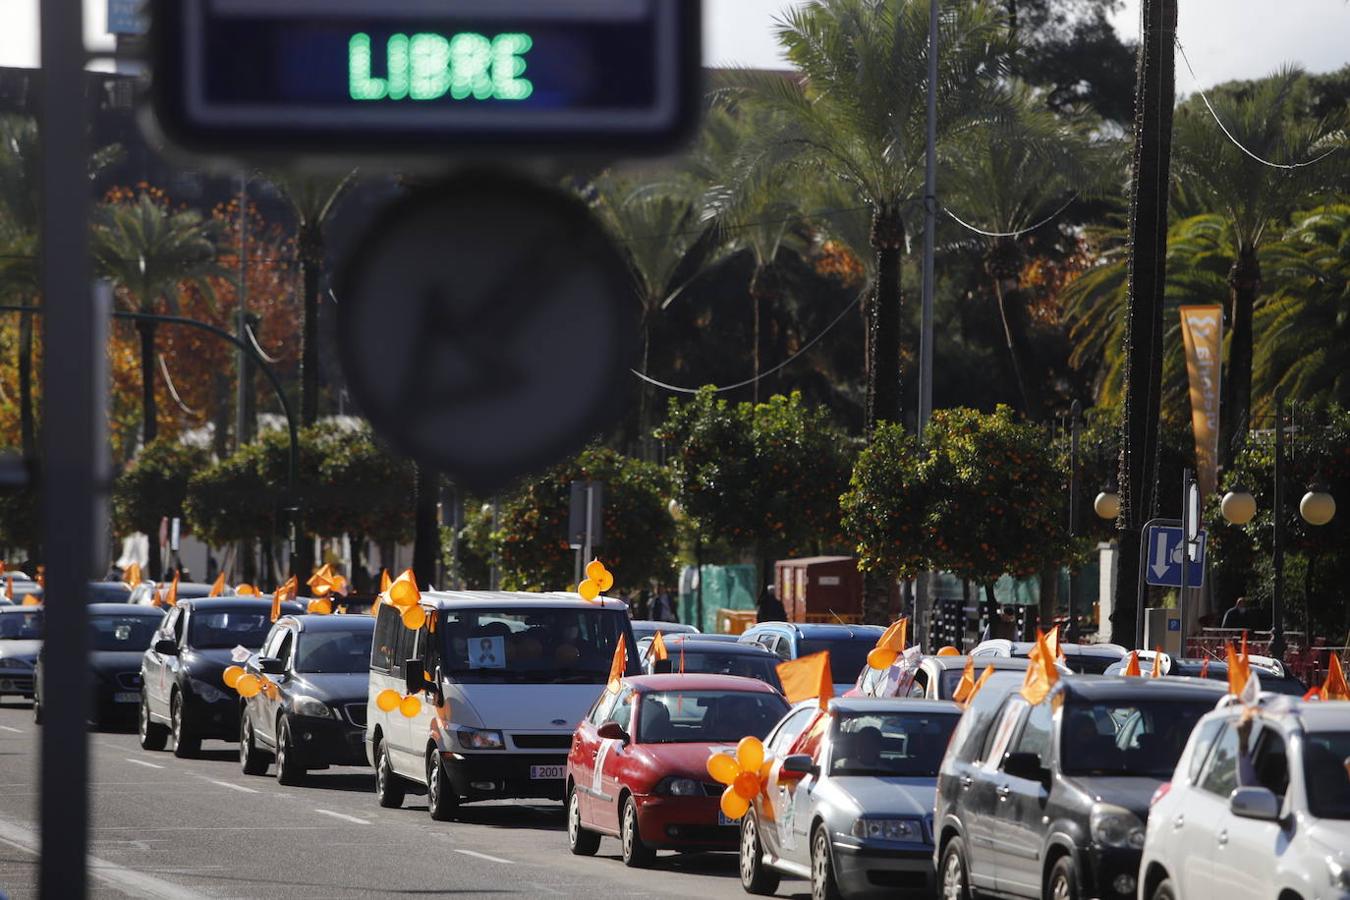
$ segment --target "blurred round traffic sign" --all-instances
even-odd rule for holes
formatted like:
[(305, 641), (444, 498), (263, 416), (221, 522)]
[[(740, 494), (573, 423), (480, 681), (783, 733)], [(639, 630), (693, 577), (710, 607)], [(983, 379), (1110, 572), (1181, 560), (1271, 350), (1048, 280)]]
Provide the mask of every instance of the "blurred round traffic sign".
[(354, 397), (377, 431), (405, 454), (474, 490), (494, 490), (522, 475), (555, 462), (611, 428), (624, 409), (630, 357), (637, 342), (636, 300), (625, 261), (599, 222), (576, 196), (513, 176), (474, 171), (431, 187), (419, 188), (392, 204), (373, 224), (337, 280), (337, 329), (343, 366)]

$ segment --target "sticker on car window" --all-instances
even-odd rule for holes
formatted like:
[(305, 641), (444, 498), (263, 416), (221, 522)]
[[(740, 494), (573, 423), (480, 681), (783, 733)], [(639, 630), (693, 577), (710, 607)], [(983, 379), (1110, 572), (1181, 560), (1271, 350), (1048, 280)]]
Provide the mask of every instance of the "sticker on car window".
[(473, 638), (470, 644), (471, 650), (469, 662), (470, 668), (504, 668), (506, 664), (505, 647), (505, 638), (501, 636)]

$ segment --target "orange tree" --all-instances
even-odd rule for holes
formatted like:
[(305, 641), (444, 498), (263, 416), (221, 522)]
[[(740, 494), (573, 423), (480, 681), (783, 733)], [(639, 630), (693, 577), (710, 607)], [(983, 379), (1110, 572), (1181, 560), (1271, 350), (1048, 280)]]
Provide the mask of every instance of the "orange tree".
[(721, 541), (734, 550), (751, 550), (759, 560), (766, 582), (775, 559), (817, 552), (842, 544), (839, 497), (846, 490), (854, 453), (854, 444), (830, 419), (827, 410), (804, 403), (801, 394), (775, 395), (766, 402), (731, 404), (719, 398), (709, 387), (685, 403), (674, 401), (658, 436), (672, 446), (671, 465), (675, 483), (675, 495), (692, 525), (710, 542)]
[(163, 575), (157, 536), (162, 518), (183, 517), (188, 483), (193, 474), (204, 468), (209, 460), (205, 450), (186, 446), (175, 440), (160, 438), (144, 446), (133, 461), (114, 481), (112, 492), (112, 515), (114, 532), (121, 534), (138, 531), (150, 535), (150, 577), (157, 580)]
[(921, 451), (915, 438), (900, 425), (885, 423), (874, 432), (872, 441), (859, 455), (853, 471), (849, 489), (840, 499), (844, 531), (853, 542), (859, 570), (884, 576), (889, 581), (899, 578), (913, 578), (930, 566), (930, 549), (938, 538), (938, 525), (932, 515), (935, 467), (933, 457)]
[(675, 524), (667, 508), (671, 485), (665, 469), (599, 446), (520, 484), (511, 494), (499, 498), (498, 528), (492, 530), (490, 511), (469, 509), (466, 534), (471, 552), (485, 559), (497, 553), (504, 590), (573, 590), (575, 553), (567, 541), (571, 481), (590, 480), (604, 482), (603, 543), (596, 552), (615, 575), (617, 588), (633, 590), (645, 587), (652, 581), (668, 581), (673, 575), (675, 555)]

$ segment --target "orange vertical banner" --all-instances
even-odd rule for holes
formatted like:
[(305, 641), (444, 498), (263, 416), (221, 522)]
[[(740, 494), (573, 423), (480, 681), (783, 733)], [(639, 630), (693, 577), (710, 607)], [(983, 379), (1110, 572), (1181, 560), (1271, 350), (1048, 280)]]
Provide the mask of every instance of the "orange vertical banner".
[(1193, 430), (1196, 444), (1197, 478), (1202, 495), (1212, 495), (1217, 489), (1217, 471), (1219, 454), (1223, 316), (1223, 307), (1219, 305), (1181, 306), (1180, 313), (1188, 374)]

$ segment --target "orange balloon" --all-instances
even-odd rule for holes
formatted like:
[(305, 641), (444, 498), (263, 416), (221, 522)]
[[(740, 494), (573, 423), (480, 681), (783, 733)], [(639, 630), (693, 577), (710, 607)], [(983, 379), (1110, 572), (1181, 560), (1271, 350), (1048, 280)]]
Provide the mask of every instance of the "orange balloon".
[(603, 563), (598, 559), (593, 559), (585, 568), (585, 573), (586, 577), (598, 582), (602, 574), (608, 572)]
[(333, 613), (333, 605), (331, 600), (322, 597), (311, 600), (308, 605), (307, 611), (312, 614), (326, 615)]
[(729, 819), (739, 819), (749, 811), (750, 801), (738, 794), (733, 787), (728, 787), (721, 796), (720, 805), (721, 810)]
[(376, 704), (379, 709), (387, 713), (392, 711), (400, 705), (402, 698), (399, 693), (391, 689), (387, 689), (380, 692), (376, 698)]
[(867, 659), (869, 666), (876, 669), (885, 669), (890, 667), (895, 661), (898, 655), (895, 651), (882, 648), (876, 648), (869, 652)]
[(245, 698), (251, 698), (259, 694), (262, 689), (262, 685), (261, 681), (258, 677), (251, 674), (245, 674), (240, 677), (236, 683), (236, 689), (240, 695)]
[(402, 698), (399, 707), (401, 714), (405, 717), (412, 718), (418, 715), (421, 710), (422, 703), (418, 697), (410, 695)]
[(956, 647), (948, 645), (943, 647), (938, 650), (936, 655), (939, 657), (950, 656), (959, 656), (960, 652)]
[(734, 758), (724, 753), (717, 753), (710, 756), (706, 764), (708, 772), (716, 781), (728, 785), (732, 785), (741, 773), (740, 766)]
[(765, 750), (763, 743), (757, 738), (753, 736), (747, 736), (738, 743), (736, 754), (736, 758), (742, 770), (751, 773), (757, 772), (764, 762)]
[(614, 577), (611, 572), (606, 571), (596, 580), (599, 590), (603, 593), (613, 587), (614, 583)]
[(402, 619), (404, 626), (410, 630), (415, 630), (420, 629), (426, 620), (426, 614), (422, 607), (414, 605), (407, 608), (402, 615)]
[(255, 597), (260, 596), (258, 589), (252, 585), (247, 583), (244, 583), (237, 586), (235, 590), (236, 594), (240, 596), (251, 596)]
[(588, 577), (578, 585), (577, 592), (584, 600), (593, 601), (597, 598), (600, 592), (598, 583)]
[(736, 777), (733, 787), (736, 794), (747, 800), (753, 799), (760, 792), (760, 782), (756, 772), (743, 772)]
[(245, 673), (244, 669), (237, 665), (231, 665), (224, 670), (223, 675), (223, 680), (226, 685), (232, 689), (236, 687), (239, 680)]

